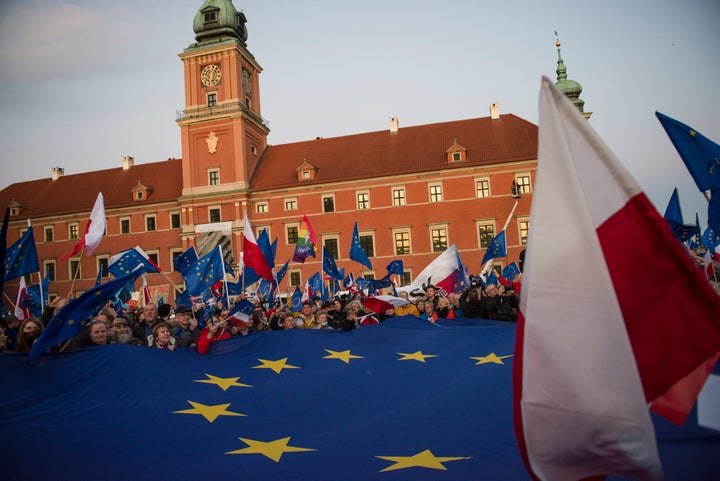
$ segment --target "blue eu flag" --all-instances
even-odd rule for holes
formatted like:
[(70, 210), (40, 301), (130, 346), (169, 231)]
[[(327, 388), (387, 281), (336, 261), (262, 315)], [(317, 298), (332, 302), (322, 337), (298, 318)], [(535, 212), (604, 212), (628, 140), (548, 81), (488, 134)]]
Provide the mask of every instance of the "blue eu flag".
[(505, 229), (496, 236), (491, 240), (487, 248), (487, 250), (481, 262), (482, 266), (488, 261), (492, 260), (496, 258), (503, 257), (507, 255), (506, 243), (506, 238)]
[[(293, 329), (285, 331), (264, 331), (213, 343), (205, 356), (192, 347), (171, 351), (118, 344), (44, 356), (34, 369), (24, 363), (24, 355), (0, 355), (3, 389), (0, 399), (0, 428), (5, 434), (0, 455), (3, 479), (56, 481), (76, 478), (101, 480), (220, 479), (343, 481), (529, 480), (518, 450), (513, 427), (512, 375), (516, 328), (514, 323), (480, 320), (442, 320), (442, 328), (409, 316), (389, 319), (381, 324), (346, 331)], [(698, 427), (693, 415), (682, 429), (667, 422), (655, 426), (666, 479), (699, 480), (717, 479), (717, 463), (697, 461), (716, 459), (720, 433)], [(38, 438), (43, 440), (42, 462), (38, 462)]]
[(338, 269), (334, 259), (333, 259), (332, 255), (324, 245), (323, 247), (323, 271), (329, 276), (334, 279), (338, 279), (342, 280), (343, 276)]
[(17, 278), (33, 272), (39, 272), (39, 263), (32, 228), (30, 226), (20, 239), (7, 249), (5, 263), (5, 280)]
[(357, 222), (355, 222), (353, 232), (351, 248), (349, 255), (350, 259), (351, 259), (365, 266), (369, 269), (372, 269), (372, 264), (362, 246), (360, 241)]
[(199, 295), (205, 290), (210, 288), (215, 282), (224, 278), (224, 262), (221, 248), (218, 246), (209, 253), (201, 257), (187, 272), (185, 278), (186, 287), (191, 295)]

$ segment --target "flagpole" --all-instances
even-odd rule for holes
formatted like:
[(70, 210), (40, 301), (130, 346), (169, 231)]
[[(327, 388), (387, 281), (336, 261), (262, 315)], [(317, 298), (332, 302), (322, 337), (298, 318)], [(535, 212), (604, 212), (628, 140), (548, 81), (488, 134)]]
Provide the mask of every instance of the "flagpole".
[(73, 278), (71, 286), (70, 293), (73, 294), (74, 290), (74, 286), (77, 279), (78, 274), (79, 274), (81, 266), (81, 260), (84, 254), (85, 249), (85, 245), (84, 244), (80, 252), (80, 259), (78, 262), (78, 269), (73, 274)]
[(222, 254), (222, 250), (219, 244), (217, 247), (219, 251), (222, 263), (223, 279), (223, 289), (225, 294), (227, 307), (229, 308), (230, 307), (229, 300), (228, 291), (225, 278), (226, 276), (225, 266), (225, 262)]
[(4, 291), (3, 294), (9, 303), (13, 306), (15, 305), (15, 301), (14, 301), (10, 298), (9, 297)]
[(44, 303), (43, 284), (42, 280), (43, 281), (41, 276), (40, 271), (38, 271), (39, 279), (40, 302), (41, 310), (41, 314), (45, 313), (44, 312)]

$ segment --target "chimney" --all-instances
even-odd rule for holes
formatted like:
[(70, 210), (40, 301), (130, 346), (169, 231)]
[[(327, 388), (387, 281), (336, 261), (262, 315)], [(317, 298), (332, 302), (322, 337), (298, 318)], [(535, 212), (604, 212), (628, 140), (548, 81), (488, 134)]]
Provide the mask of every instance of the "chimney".
[(399, 121), (397, 117), (390, 117), (389, 119), (390, 129), (390, 133), (393, 134), (397, 134), (399, 129)]
[(490, 104), (490, 115), (492, 120), (496, 120), (500, 118), (498, 102), (494, 102)]
[(57, 180), (64, 175), (64, 168), (58, 167), (53, 167), (52, 170), (52, 181), (56, 181)]
[(134, 157), (128, 156), (130, 155), (126, 155), (123, 157), (122, 166), (123, 170), (126, 171), (130, 169), (134, 164)]

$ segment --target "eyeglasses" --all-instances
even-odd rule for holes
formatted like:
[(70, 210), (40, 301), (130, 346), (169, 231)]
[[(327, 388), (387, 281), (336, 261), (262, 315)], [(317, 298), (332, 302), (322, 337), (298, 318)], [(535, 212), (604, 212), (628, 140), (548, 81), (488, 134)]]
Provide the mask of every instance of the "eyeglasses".
[(124, 327), (128, 327), (128, 324), (126, 323), (117, 323), (113, 324), (113, 327), (117, 328)]

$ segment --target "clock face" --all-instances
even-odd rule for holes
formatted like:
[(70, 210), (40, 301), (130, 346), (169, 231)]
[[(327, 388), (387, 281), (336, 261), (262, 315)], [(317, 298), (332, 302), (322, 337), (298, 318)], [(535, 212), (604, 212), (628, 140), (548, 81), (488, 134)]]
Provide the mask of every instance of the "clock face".
[(242, 73), (242, 79), (243, 87), (247, 93), (251, 93), (252, 89), (251, 75), (250, 74), (247, 70), (243, 70)]
[(219, 65), (212, 64), (204, 67), (201, 72), (201, 81), (203, 85), (208, 87), (218, 85), (221, 79), (221, 71)]

